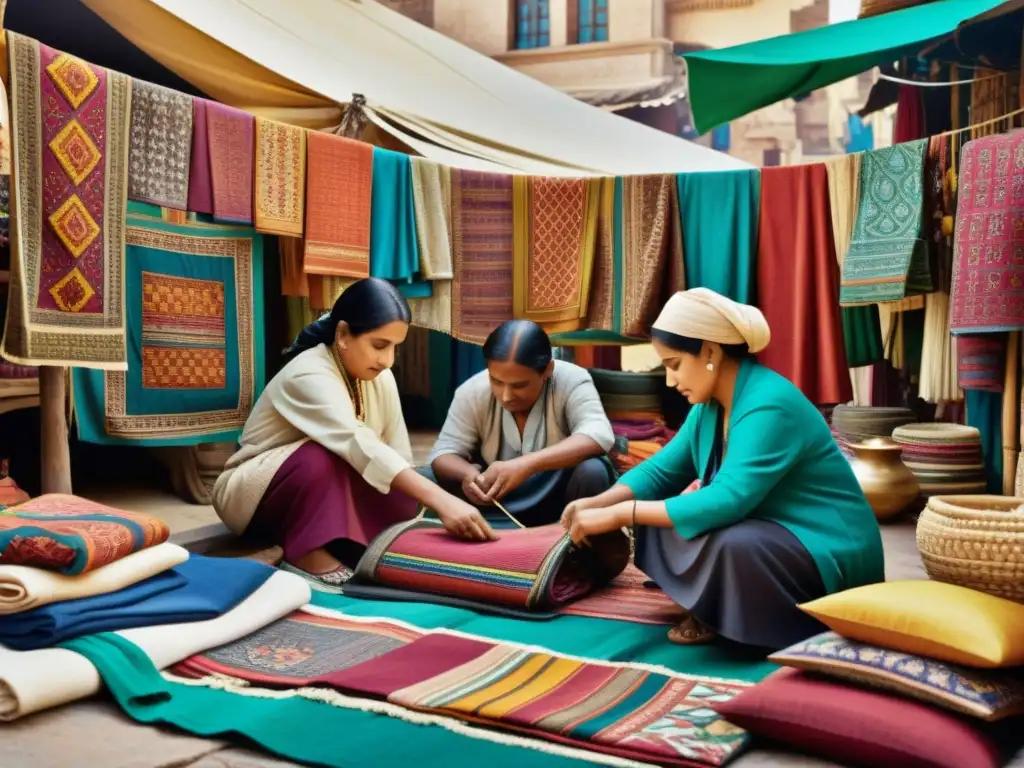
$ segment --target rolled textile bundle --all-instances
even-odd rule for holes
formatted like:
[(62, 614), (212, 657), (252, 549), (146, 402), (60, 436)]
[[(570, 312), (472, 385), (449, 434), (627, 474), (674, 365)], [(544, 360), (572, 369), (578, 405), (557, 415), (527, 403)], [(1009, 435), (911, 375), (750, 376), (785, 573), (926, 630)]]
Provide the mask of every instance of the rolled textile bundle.
[[(118, 635), (140, 647), (158, 669), (164, 669), (198, 653), (233, 642), (262, 628), (308, 603), (311, 597), (310, 587), (304, 578), (278, 570), (257, 590), (234, 609), (217, 618), (206, 621), (163, 625), (118, 631)], [(0, 647), (0, 721), (8, 721), (95, 695), (103, 686), (96, 668), (80, 654), (60, 648), (20, 652)]]
[(977, 428), (957, 424), (941, 423), (922, 423), (897, 427), (892, 434), (892, 439), (903, 447), (903, 462), (916, 477), (923, 496), (966, 494), (984, 494), (986, 487), (986, 480), (980, 432)]
[(601, 400), (607, 412), (626, 413), (660, 413), (661, 403), (660, 395), (656, 394), (612, 394), (600, 393)]
[(832, 425), (845, 443), (856, 443), (875, 437), (890, 437), (895, 428), (918, 421), (917, 417), (910, 409), (904, 408), (839, 405), (833, 410)]
[(629, 544), (624, 532), (618, 531), (593, 538), (588, 547), (576, 547), (560, 524), (506, 531), (497, 540), (482, 543), (462, 540), (450, 536), (439, 522), (421, 518), (393, 526), (382, 533), (370, 544), (357, 566), (352, 586), (377, 584), (403, 594), (391, 594), (392, 599), (448, 603), (452, 601), (471, 602), (484, 606), (502, 606), (525, 612), (540, 611), (563, 605), (587, 594), (619, 575), (629, 562)]
[(190, 554), (182, 547), (166, 542), (154, 547), (137, 552), (103, 567), (77, 576), (69, 576), (31, 567), (12, 565), (0, 565), (0, 615), (18, 613), (56, 602), (110, 593), (140, 582), (165, 571), (188, 560)]

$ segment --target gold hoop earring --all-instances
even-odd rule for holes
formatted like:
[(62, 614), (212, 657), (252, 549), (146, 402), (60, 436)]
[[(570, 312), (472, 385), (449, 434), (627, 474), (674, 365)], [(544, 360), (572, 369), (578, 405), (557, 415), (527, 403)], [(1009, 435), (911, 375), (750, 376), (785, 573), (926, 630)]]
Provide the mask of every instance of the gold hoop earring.
[(714, 365), (712, 362), (708, 362), (706, 366), (707, 371), (712, 372), (714, 371)]

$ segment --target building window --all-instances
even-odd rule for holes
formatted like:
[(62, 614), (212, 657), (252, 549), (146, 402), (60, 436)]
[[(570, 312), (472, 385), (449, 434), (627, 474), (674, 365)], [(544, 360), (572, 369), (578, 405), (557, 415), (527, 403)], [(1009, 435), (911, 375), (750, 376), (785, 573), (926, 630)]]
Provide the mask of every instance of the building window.
[(550, 25), (549, 4), (548, 0), (514, 0), (516, 11), (515, 45), (516, 49), (529, 49), (550, 46)]
[(582, 44), (596, 42), (604, 42), (609, 40), (609, 23), (608, 0), (569, 0), (569, 42)]

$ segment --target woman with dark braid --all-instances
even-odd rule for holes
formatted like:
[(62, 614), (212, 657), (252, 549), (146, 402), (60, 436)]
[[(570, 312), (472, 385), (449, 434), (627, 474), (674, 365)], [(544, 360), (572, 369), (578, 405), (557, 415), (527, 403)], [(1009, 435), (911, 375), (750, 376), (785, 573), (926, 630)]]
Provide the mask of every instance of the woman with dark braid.
[(439, 487), (411, 468), (411, 448), (392, 368), (397, 347), (405, 340), (411, 319), (410, 307), (395, 287), (386, 281), (371, 278), (355, 282), (341, 294), (329, 314), (304, 329), (288, 352), (291, 359), (263, 391), (244, 427), (239, 449), (227, 464), (214, 489), (214, 507), (227, 526), (235, 532), (283, 546), (285, 566), (309, 578), (316, 587), (330, 591), (339, 587), (350, 577), (364, 547), (389, 525), (413, 518), (420, 502), (434, 510), (449, 532), (459, 537), (483, 541), (495, 535), (476, 508)]

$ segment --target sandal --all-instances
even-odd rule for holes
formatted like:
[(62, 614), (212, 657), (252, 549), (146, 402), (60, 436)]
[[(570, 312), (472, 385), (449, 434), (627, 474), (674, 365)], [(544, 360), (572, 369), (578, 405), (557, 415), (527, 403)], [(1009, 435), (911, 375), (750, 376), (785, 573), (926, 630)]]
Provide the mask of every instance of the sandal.
[(679, 645), (697, 645), (711, 643), (716, 636), (713, 630), (707, 627), (696, 618), (688, 614), (677, 627), (672, 628), (668, 634), (669, 641)]
[(345, 566), (340, 566), (336, 569), (322, 573), (312, 573), (282, 561), (279, 567), (281, 570), (295, 574), (305, 579), (309, 582), (312, 589), (330, 594), (343, 594), (342, 586), (354, 576), (353, 571)]

